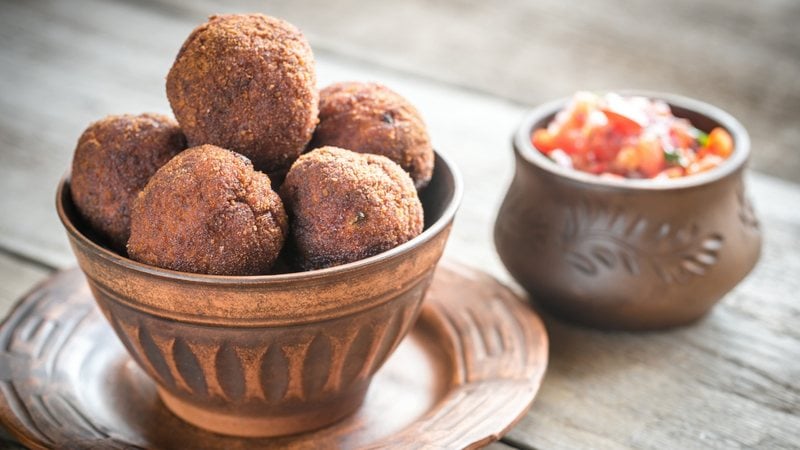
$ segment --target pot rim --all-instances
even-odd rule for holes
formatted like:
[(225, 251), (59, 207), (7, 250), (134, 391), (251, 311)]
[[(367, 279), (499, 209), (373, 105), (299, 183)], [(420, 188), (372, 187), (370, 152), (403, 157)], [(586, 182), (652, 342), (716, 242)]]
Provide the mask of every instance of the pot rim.
[(516, 153), (526, 161), (556, 176), (569, 179), (580, 184), (625, 191), (645, 190), (650, 191), (665, 191), (696, 187), (709, 184), (726, 177), (743, 167), (749, 158), (750, 150), (750, 139), (746, 130), (740, 122), (727, 112), (717, 107), (699, 100), (675, 94), (643, 90), (621, 90), (616, 92), (625, 95), (645, 96), (666, 101), (669, 105), (701, 114), (718, 123), (730, 133), (734, 142), (734, 150), (732, 155), (712, 170), (676, 179), (661, 180), (643, 179), (622, 179), (602, 178), (596, 175), (557, 165), (532, 145), (531, 136), (534, 126), (543, 119), (554, 114), (570, 101), (571, 97), (563, 98), (547, 102), (531, 110), (526, 114), (513, 137), (513, 142)]
[(310, 282), (318, 280), (342, 277), (366, 269), (374, 268), (412, 251), (430, 241), (444, 230), (452, 221), (460, 205), (463, 194), (463, 183), (461, 175), (451, 160), (437, 151), (434, 151), (437, 165), (446, 167), (453, 181), (453, 190), (451, 198), (439, 218), (420, 234), (412, 239), (396, 247), (376, 255), (353, 262), (323, 269), (282, 274), (250, 275), (243, 276), (229, 275), (213, 275), (176, 271), (138, 262), (117, 253), (100, 245), (81, 232), (68, 215), (64, 207), (63, 201), (66, 185), (70, 180), (69, 169), (59, 182), (56, 197), (56, 206), (58, 215), (68, 234), (95, 255), (109, 263), (154, 277), (176, 281), (223, 287), (224, 286), (279, 285)]

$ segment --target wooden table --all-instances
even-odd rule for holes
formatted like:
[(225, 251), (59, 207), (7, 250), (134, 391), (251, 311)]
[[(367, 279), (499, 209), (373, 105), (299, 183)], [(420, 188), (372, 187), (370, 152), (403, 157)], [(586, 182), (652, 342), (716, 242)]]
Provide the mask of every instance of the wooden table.
[[(667, 448), (800, 447), (800, 301), (800, 185), (753, 172), (748, 185), (766, 234), (762, 259), (752, 274), (720, 303), (708, 317), (693, 326), (666, 332), (640, 334), (603, 332), (574, 327), (545, 316), (552, 343), (550, 365), (542, 389), (529, 414), (494, 447), (499, 448)], [(182, 40), (206, 12), (215, 12), (220, 8), (196, 1), (191, 8), (155, 1), (137, 4), (83, 0), (76, 2), (0, 2), (0, 186), (0, 318), (20, 295), (54, 271), (75, 263), (53, 207), (56, 182), (69, 165), (76, 140), (87, 123), (110, 113), (151, 111), (169, 112), (162, 81)], [(348, 44), (360, 31), (349, 29), (339, 41), (327, 41), (332, 26), (320, 18), (321, 3), (306, 11), (278, 1), (271, 12), (295, 20), (307, 16), (322, 86), (334, 80), (373, 79), (389, 85), (411, 99), (426, 117), (436, 147), (450, 156), (460, 168), (466, 182), (465, 196), (446, 255), (480, 268), (509, 283), (513, 283), (498, 260), (492, 244), (492, 222), (514, 167), (509, 143), (512, 130), (528, 106), (477, 91), (478, 82), (432, 81), (431, 72), (448, 74), (445, 60), (438, 67), (390, 69), (396, 55), (380, 55), (372, 41), (365, 52)], [(789, 91), (789, 103), (777, 109), (796, 114), (798, 73), (793, 78), (783, 73), (769, 92)], [(713, 91), (740, 108), (733, 92)], [(551, 76), (557, 78), (570, 61), (560, 61)], [(786, 141), (797, 133), (796, 123), (779, 138)], [(765, 163), (764, 170), (788, 176)], [(760, 121), (756, 138), (766, 132)], [(540, 87), (536, 94), (543, 97), (547, 89)], [(441, 10), (430, 12), (441, 20)], [(566, 84), (562, 78), (549, 86)], [(568, 90), (584, 87), (573, 83)]]

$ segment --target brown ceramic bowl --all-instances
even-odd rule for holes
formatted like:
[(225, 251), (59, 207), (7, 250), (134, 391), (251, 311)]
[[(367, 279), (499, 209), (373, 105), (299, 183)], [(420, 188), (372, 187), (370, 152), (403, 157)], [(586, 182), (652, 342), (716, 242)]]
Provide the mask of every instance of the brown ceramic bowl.
[(195, 425), (219, 433), (243, 436), (273, 436), (297, 433), (329, 425), (354, 412), (362, 402), (371, 379), (411, 327), (445, 245), (462, 192), (461, 182), (452, 165), (438, 153), (433, 181), (421, 194), (427, 224), (423, 233), (405, 244), (364, 260), (323, 270), (277, 275), (253, 276), (217, 276), (177, 272), (142, 264), (118, 255), (94, 241), (71, 201), (68, 176), (61, 182), (57, 196), (57, 208), (75, 254), (100, 308), (135, 361), (155, 380), (162, 401), (178, 416)]
[(654, 329), (687, 324), (701, 317), (751, 270), (759, 257), (761, 242), (759, 226), (745, 194), (743, 175), (750, 148), (749, 136), (738, 121), (720, 109), (705, 103), (673, 95), (633, 92), (637, 94), (668, 101), (676, 116), (686, 118), (706, 133), (716, 126), (724, 127), (733, 137), (735, 148), (730, 158), (711, 171), (675, 180), (611, 180), (559, 166), (534, 148), (530, 139), (532, 130), (545, 126), (568, 101), (564, 99), (538, 107), (527, 115), (513, 138), (516, 161), (515, 176), (499, 212), (495, 226), (495, 244), (502, 261), (515, 279), (527, 289), (538, 303), (563, 318), (597, 327), (625, 329)]

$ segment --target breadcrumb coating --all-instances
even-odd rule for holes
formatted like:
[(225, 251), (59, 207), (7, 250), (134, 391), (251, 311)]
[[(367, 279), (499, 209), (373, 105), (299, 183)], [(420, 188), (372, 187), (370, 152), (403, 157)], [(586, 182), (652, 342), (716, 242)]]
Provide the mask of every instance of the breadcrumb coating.
[(109, 116), (91, 124), (80, 137), (73, 157), (70, 187), (73, 202), (90, 227), (117, 251), (124, 251), (130, 232), (130, 212), (133, 201), (153, 174), (176, 154), (186, 148), (186, 140), (176, 121), (168, 116), (147, 113), (138, 115), (119, 115)]
[(324, 147), (303, 155), (294, 163), (281, 188), (281, 193), (291, 217), (291, 234), (299, 266), (306, 271), (344, 264), (372, 256), (397, 246), (420, 234), (423, 229), (423, 209), (412, 180), (400, 166), (384, 156), (357, 153), (334, 147)]
[(328, 86), (320, 92), (319, 121), (312, 143), (313, 147), (334, 146), (358, 152), (382, 155), (387, 157), (398, 164), (411, 175), (418, 189), (425, 187), (431, 179), (434, 165), (434, 154), (425, 124), (416, 108), (404, 98), (390, 89), (378, 83), (342, 82)]
[(281, 199), (272, 189), (269, 176), (254, 170), (251, 162), (240, 154), (211, 145), (205, 145), (185, 150), (156, 172), (134, 203), (128, 252), (132, 259), (159, 267), (188, 272), (223, 275), (252, 275), (268, 273), (281, 250), (288, 231), (288, 221)]
[(317, 122), (318, 95), (314, 60), (311, 48), (302, 33), (288, 22), (261, 14), (214, 15), (194, 30), (182, 46), (167, 77), (166, 92), (174, 113), (192, 146), (212, 144), (246, 155), (257, 169), (280, 178), (304, 149), (311, 138)]

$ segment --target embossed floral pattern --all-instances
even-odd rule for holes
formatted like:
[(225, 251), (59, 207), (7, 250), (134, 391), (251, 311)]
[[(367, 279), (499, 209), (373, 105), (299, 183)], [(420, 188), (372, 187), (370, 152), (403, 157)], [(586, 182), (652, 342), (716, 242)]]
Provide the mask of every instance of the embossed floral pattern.
[(632, 276), (637, 276), (648, 270), (655, 272), (664, 283), (686, 284), (694, 277), (705, 275), (718, 261), (718, 254), (724, 243), (724, 237), (718, 233), (703, 233), (695, 222), (682, 225), (654, 221), (641, 215), (632, 215), (618, 208), (583, 200), (568, 209), (561, 238), (562, 250), (567, 263), (584, 275), (593, 276), (605, 271), (623, 271)]

